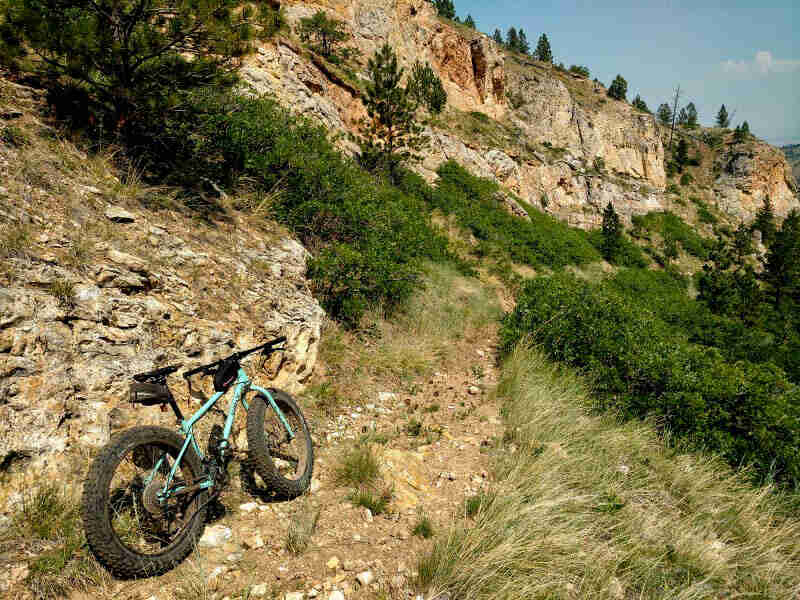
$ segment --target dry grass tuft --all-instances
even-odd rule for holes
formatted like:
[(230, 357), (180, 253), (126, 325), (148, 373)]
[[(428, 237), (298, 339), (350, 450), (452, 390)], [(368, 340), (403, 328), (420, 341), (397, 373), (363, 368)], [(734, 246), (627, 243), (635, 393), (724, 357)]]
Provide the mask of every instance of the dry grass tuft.
[(589, 598), (718, 598), (727, 597), (796, 598), (800, 587), (800, 521), (789, 517), (786, 505), (768, 488), (755, 489), (716, 458), (699, 454), (683, 455), (666, 447), (649, 425), (637, 423), (618, 424), (613, 418), (588, 416), (589, 393), (579, 376), (556, 368), (536, 351), (518, 348), (506, 363), (498, 390), (507, 424), (505, 457), (498, 462), (496, 492), (475, 511), (472, 525), (452, 529), (419, 564), (420, 584), (450, 591), (451, 596), (484, 599)]
[(286, 549), (294, 554), (302, 554), (308, 547), (315, 532), (320, 515), (320, 509), (312, 507), (308, 501), (292, 517), (287, 534), (286, 545)]

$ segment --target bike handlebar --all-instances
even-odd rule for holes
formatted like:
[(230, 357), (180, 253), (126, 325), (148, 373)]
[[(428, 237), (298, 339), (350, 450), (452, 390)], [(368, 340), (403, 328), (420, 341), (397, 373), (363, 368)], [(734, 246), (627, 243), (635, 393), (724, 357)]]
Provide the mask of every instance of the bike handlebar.
[(272, 346), (285, 342), (287, 340), (286, 336), (281, 336), (257, 347), (235, 353), (229, 356), (209, 364), (200, 366), (185, 372), (181, 375), (186, 379), (198, 373), (206, 373), (210, 370), (226, 361), (233, 359), (237, 361), (241, 360), (247, 356), (256, 352), (261, 351), (266, 352), (280, 349), (273, 349)]

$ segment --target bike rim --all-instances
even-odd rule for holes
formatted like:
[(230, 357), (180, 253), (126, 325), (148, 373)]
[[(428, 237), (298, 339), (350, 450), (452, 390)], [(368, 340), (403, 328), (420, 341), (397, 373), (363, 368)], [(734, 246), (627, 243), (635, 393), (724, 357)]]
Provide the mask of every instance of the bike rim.
[[(180, 450), (160, 442), (147, 442), (130, 447), (119, 461), (109, 482), (108, 493), (109, 518), (112, 530), (118, 541), (130, 551), (143, 556), (154, 556), (168, 551), (182, 537), (198, 508), (199, 501), (196, 494), (188, 494), (171, 498), (164, 503), (159, 502), (157, 494), (162, 490)], [(184, 459), (172, 479), (172, 486), (191, 484), (196, 476)]]
[(286, 480), (299, 480), (305, 473), (309, 459), (308, 452), (307, 433), (303, 425), (302, 419), (290, 406), (275, 397), (276, 403), (288, 422), (295, 438), (290, 439), (285, 427), (274, 410), (268, 409), (265, 414), (264, 425), (265, 440), (274, 466), (278, 474)]

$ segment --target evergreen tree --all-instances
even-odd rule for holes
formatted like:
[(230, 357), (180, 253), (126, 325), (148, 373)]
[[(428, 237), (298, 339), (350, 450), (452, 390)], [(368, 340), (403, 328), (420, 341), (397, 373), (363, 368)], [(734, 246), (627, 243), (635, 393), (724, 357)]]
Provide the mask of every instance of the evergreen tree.
[(412, 74), (408, 84), (408, 91), (418, 104), (426, 106), (431, 113), (440, 114), (447, 102), (447, 94), (439, 77), (429, 64), (423, 65), (420, 61), (416, 61), (413, 67)]
[(376, 171), (384, 171), (394, 182), (399, 167), (403, 163), (420, 158), (414, 153), (422, 147), (424, 140), (421, 135), (422, 129), (416, 122), (417, 103), (409, 90), (400, 84), (405, 70), (399, 66), (396, 53), (387, 43), (369, 59), (367, 69), (369, 76), (365, 101), (368, 117), (362, 125), (361, 132), (364, 137), (360, 159), (365, 166)]
[(251, 50), (253, 37), (269, 38), (280, 25), (280, 14), (268, 6), (256, 10), (249, 6), (237, 11), (239, 0), (143, 0), (135, 2), (124, 0), (12, 0), (2, 4), (5, 8), (0, 15), (0, 43), (18, 45), (18, 56), (31, 51), (40, 58), (32, 64), (49, 82), (56, 96), (65, 86), (84, 95), (83, 109), (114, 131), (130, 130), (154, 117), (161, 117), (184, 102), (188, 92), (202, 88), (217, 88), (235, 83), (241, 56)]
[(468, 14), (465, 20), (464, 21), (464, 25), (472, 29), (476, 29), (476, 24), (472, 16)]
[(675, 153), (675, 161), (678, 166), (678, 170), (683, 173), (683, 168), (687, 165), (689, 161), (688, 148), (688, 144), (685, 138), (681, 137), (677, 145)]
[(501, 32), (499, 29), (495, 29), (493, 36), (492, 36), (494, 41), (499, 44), (502, 45), (505, 43)]
[(734, 129), (733, 142), (736, 144), (743, 142), (746, 138), (744, 135), (740, 126), (738, 126)]
[(687, 126), (688, 122), (688, 114), (686, 108), (681, 108), (681, 109), (678, 116), (677, 122), (679, 126)]
[(659, 121), (662, 125), (670, 125), (672, 121), (672, 110), (668, 103), (662, 103), (659, 107), (657, 112), (657, 116)]
[(509, 50), (516, 51), (519, 41), (518, 33), (515, 27), (511, 26), (507, 32), (506, 39), (506, 45)]
[(571, 65), (569, 69), (570, 72), (580, 76), (588, 79), (590, 75), (590, 71), (587, 66), (575, 65)]
[(298, 29), (300, 37), (303, 41), (307, 42), (313, 39), (316, 41), (315, 48), (319, 53), (326, 57), (331, 57), (335, 52), (335, 47), (348, 37), (344, 29), (344, 22), (327, 16), (326, 12), (319, 10), (311, 17), (305, 18), (301, 18)]
[(687, 120), (686, 125), (689, 129), (694, 129), (698, 127), (698, 113), (696, 108), (692, 101), (686, 107), (687, 116)]
[(744, 121), (744, 122), (741, 127), (742, 132), (745, 136), (746, 137), (750, 135), (750, 130), (749, 125), (747, 121)]
[(679, 258), (679, 251), (677, 241), (671, 231), (665, 230), (663, 235), (662, 248), (665, 261), (667, 265), (673, 260)]
[(774, 239), (777, 231), (776, 221), (770, 197), (766, 196), (762, 207), (757, 212), (752, 228), (761, 232), (762, 241), (765, 246), (769, 247)]
[(716, 123), (718, 127), (724, 128), (728, 128), (730, 124), (730, 119), (728, 113), (724, 104), (723, 104), (720, 109), (716, 118)]
[(626, 100), (627, 90), (627, 81), (622, 76), (618, 74), (607, 91), (608, 96), (617, 100), (624, 101)]
[(518, 36), (518, 46), (517, 50), (523, 54), (528, 55), (530, 51), (530, 46), (525, 33), (523, 29), (520, 29)]
[(434, 0), (434, 4), (437, 9), (438, 15), (450, 19), (455, 19), (456, 13), (454, 4), (452, 0)]
[(604, 210), (603, 216), (602, 231), (603, 240), (602, 241), (601, 252), (605, 259), (611, 262), (615, 262), (622, 244), (622, 227), (618, 216), (610, 201)]
[(538, 41), (534, 56), (538, 60), (544, 62), (552, 63), (553, 57), (550, 44), (546, 34), (543, 33), (540, 37)]
[(800, 263), (797, 259), (800, 254), (800, 213), (795, 208), (783, 222), (781, 229), (777, 231), (767, 254), (762, 278), (766, 283), (772, 304), (787, 323), (792, 316), (797, 317), (798, 303), (800, 299)]
[(633, 107), (638, 110), (647, 113), (651, 113), (645, 101), (641, 98), (638, 93), (632, 102)]

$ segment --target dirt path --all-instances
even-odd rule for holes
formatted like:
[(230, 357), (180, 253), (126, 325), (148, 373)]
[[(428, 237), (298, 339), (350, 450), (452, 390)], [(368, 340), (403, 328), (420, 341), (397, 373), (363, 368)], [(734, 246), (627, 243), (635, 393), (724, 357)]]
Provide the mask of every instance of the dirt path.
[[(355, 339), (352, 334), (339, 331), (332, 339), (333, 351), (324, 356), (308, 394), (299, 400), (311, 422), (316, 450), (315, 474), (310, 493), (291, 502), (270, 504), (241, 491), (236, 463), (230, 468), (235, 477), (221, 499), (225, 514), (206, 527), (205, 540), (184, 564), (164, 576), (137, 582), (109, 582), (107, 589), (73, 593), (73, 598), (108, 598), (152, 600), (279, 598), (294, 600), (302, 598), (409, 598), (419, 593), (414, 586), (418, 560), (456, 519), (465, 519), (466, 500), (480, 493), (489, 483), (489, 457), (503, 432), (493, 392), (497, 379), (494, 323), (453, 340), (441, 340), (444, 345), (432, 352), (436, 358), (413, 377), (404, 370), (380, 366), (380, 356), (389, 363), (401, 361), (395, 354), (383, 355), (386, 346), (398, 343), (388, 331), (389, 340)], [(379, 461), (383, 482), (394, 492), (387, 512), (375, 515), (348, 499), (353, 488), (336, 484), (335, 470), (344, 452), (358, 444), (367, 445)], [(319, 519), (304, 551), (295, 554), (287, 547), (289, 536), (308, 527), (317, 513)], [(412, 532), (425, 516), (431, 523), (434, 536), (427, 538)], [(418, 350), (425, 357), (430, 347)]]

